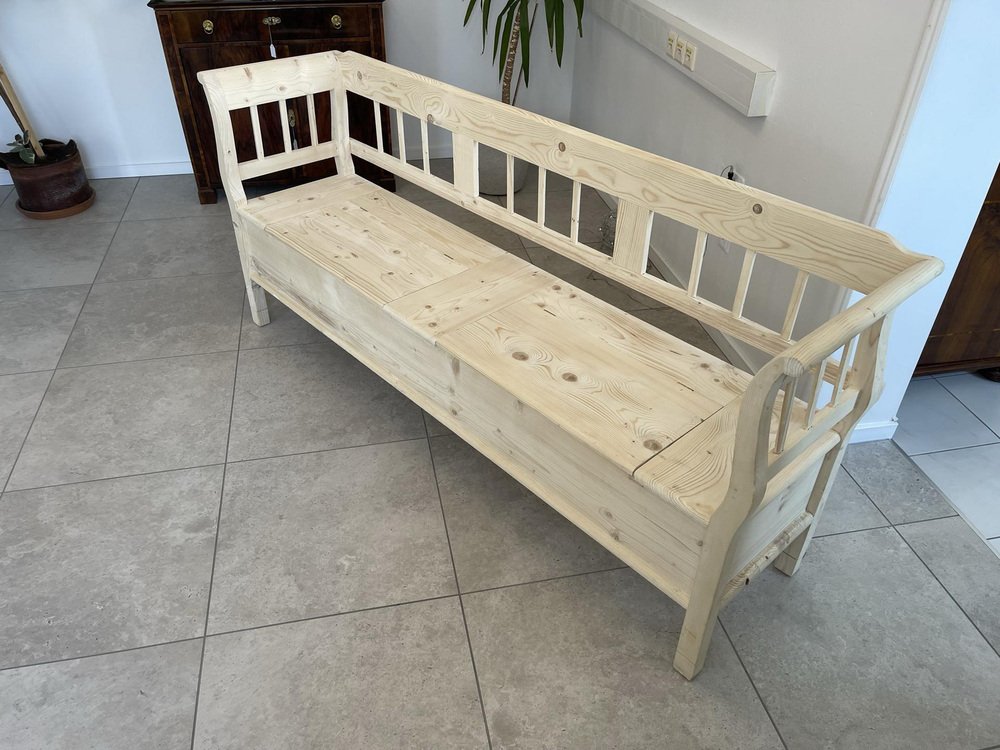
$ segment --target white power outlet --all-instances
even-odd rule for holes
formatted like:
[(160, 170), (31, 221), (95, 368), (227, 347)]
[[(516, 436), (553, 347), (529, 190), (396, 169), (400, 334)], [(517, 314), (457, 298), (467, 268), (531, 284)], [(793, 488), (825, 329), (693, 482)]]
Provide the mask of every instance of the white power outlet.
[(697, 46), (689, 40), (681, 37), (676, 31), (671, 29), (668, 33), (666, 50), (667, 56), (689, 70), (694, 71), (697, 52)]
[(697, 52), (697, 46), (688, 40), (685, 45), (682, 63), (684, 67), (693, 72), (695, 69), (695, 64)]

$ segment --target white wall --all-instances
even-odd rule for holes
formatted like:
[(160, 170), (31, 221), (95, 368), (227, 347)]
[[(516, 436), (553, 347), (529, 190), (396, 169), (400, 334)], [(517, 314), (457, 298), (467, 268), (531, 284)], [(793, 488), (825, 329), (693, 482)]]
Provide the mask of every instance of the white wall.
[(877, 226), (895, 235), (907, 248), (941, 257), (947, 265), (944, 274), (901, 307), (894, 317), (887, 358), (884, 395), (863, 419), (872, 437), (889, 435), (901, 400), (976, 219), (1000, 158), (1000, 99), (996, 73), (1000, 70), (1000, 45), (988, 30), (1000, 30), (1000, 4), (993, 0), (953, 0), (919, 102), (912, 121)]
[[(776, 2), (772, 0), (653, 0), (665, 9), (778, 70), (772, 114), (764, 118), (747, 118), (643, 48), (620, 31), (592, 15), (576, 55), (572, 118), (576, 125), (715, 173), (731, 162), (754, 186), (858, 221), (865, 217), (927, 22), (933, 0), (839, 0), (835, 2)], [(760, 259), (745, 314), (766, 324), (779, 325), (789, 294), (791, 271)], [(738, 251), (727, 255), (713, 242), (704, 270), (702, 294), (730, 305), (742, 257)], [(656, 227), (653, 247), (676, 275), (687, 278), (694, 235), (678, 227)], [(805, 329), (828, 315), (838, 298), (834, 290), (809, 284), (813, 305), (801, 313)], [(763, 361), (747, 347), (739, 351), (754, 365)]]
[[(118, 0), (89, 0), (85, 3), (68, 0), (4, 0), (0, 25), (0, 57), (40, 135), (62, 140), (75, 138), (79, 143), (91, 177), (101, 177), (190, 171), (190, 164), (162, 52), (153, 12), (142, 2)], [(5, 108), (0, 107), (0, 134), (7, 143), (17, 127)], [(10, 183), (6, 172), (0, 172), (0, 178)]]
[[(465, 3), (454, 0), (388, 0), (385, 4), (387, 56), (389, 62), (484, 95), (500, 98), (499, 70), (492, 65), (492, 46), (482, 55), (481, 16), (477, 8), (467, 28), (463, 26)], [(562, 70), (556, 65), (555, 56), (549, 52), (542, 11), (540, 11), (532, 41), (531, 85), (522, 89), (517, 102), (518, 106), (564, 121), (570, 117), (574, 62), (576, 43), (575, 24), (567, 11), (566, 40)], [(431, 136), (431, 157), (451, 156), (451, 138), (439, 133)], [(406, 128), (408, 159), (420, 157), (419, 127), (414, 123)]]
[[(191, 168), (152, 10), (139, 0), (46, 0), (4, 0), (0, 25), (0, 58), (18, 89), (25, 106), (43, 138), (77, 139), (92, 178), (189, 172)], [(388, 61), (487, 95), (497, 95), (498, 83), (489, 56), (481, 56), (475, 17), (470, 28), (462, 28), (464, 6), (457, 0), (387, 0), (385, 7)], [(573, 38), (568, 37), (563, 71), (543, 51), (545, 33), (541, 31), (534, 40), (533, 84), (518, 103), (562, 120), (569, 118), (574, 48)], [(0, 107), (0, 134), (7, 143), (17, 129), (5, 108)], [(435, 155), (448, 155), (451, 143), (436, 143)], [(0, 171), (0, 185), (11, 182), (6, 172)], [(407, 143), (420, 143), (416, 132)], [(46, 20), (38, 24), (39, 12)]]

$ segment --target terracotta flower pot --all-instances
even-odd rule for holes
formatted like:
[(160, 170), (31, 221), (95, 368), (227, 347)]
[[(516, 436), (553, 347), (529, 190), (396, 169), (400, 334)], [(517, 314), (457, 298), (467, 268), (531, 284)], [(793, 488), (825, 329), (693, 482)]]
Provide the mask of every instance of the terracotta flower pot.
[(95, 193), (89, 184), (79, 151), (74, 141), (64, 143), (44, 138), (41, 142), (46, 152), (46, 160), (27, 165), (16, 155), (0, 154), (0, 165), (9, 170), (18, 198), (17, 207), (26, 217), (37, 219), (55, 219), (78, 214), (90, 207), (95, 199)]

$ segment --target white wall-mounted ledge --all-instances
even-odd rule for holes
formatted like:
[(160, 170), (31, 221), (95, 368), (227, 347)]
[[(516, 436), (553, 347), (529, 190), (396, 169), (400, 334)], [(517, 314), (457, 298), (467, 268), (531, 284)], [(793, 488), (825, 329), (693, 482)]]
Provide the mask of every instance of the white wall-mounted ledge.
[[(598, 16), (619, 29), (672, 66), (675, 70), (687, 76), (748, 117), (765, 116), (769, 113), (777, 71), (718, 39), (698, 29), (648, 0), (592, 0), (592, 8)], [(697, 49), (693, 70), (688, 69), (682, 62), (674, 59), (668, 51), (668, 42), (671, 32), (695, 45)]]

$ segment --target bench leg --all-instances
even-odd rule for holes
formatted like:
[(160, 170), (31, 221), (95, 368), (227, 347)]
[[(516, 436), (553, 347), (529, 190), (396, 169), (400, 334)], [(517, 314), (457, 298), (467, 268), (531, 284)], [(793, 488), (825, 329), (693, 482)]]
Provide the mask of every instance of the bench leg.
[(247, 286), (247, 293), (253, 321), (258, 326), (266, 326), (270, 321), (268, 308), (264, 289), (254, 282), (249, 282)]
[(684, 619), (681, 634), (675, 654), (673, 665), (674, 669), (687, 679), (692, 680), (703, 668), (708, 649), (713, 633), (719, 609), (718, 601), (705, 607), (689, 606)]
[(813, 491), (805, 509), (814, 517), (812, 523), (794, 540), (786, 548), (772, 564), (775, 569), (789, 576), (794, 575), (800, 567), (802, 560), (814, 534), (821, 513), (830, 493), (846, 447), (846, 440), (824, 457)]
[(721, 580), (728, 564), (729, 551), (735, 531), (732, 518), (710, 525), (704, 541), (703, 552), (695, 576), (673, 663), (674, 668), (688, 680), (693, 679), (702, 669), (721, 605), (723, 589), (728, 581)]

